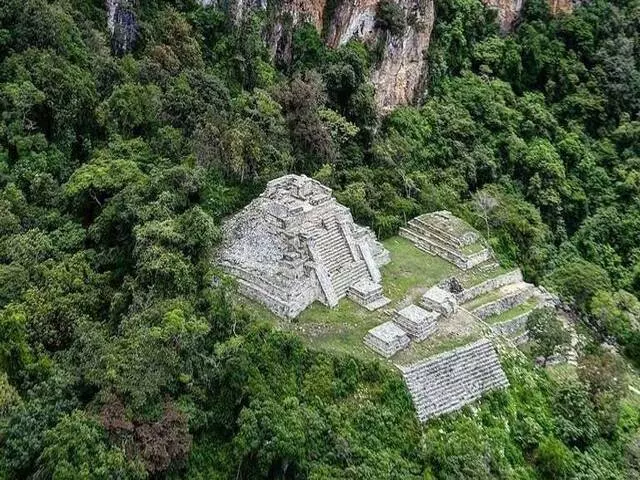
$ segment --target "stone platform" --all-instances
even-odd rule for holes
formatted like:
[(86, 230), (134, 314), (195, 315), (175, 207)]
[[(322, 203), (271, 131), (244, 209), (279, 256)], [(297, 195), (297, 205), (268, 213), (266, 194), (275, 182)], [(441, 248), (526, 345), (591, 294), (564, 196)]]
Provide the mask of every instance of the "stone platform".
[(508, 387), (509, 383), (500, 364), (496, 351), (489, 340), (485, 339), (428, 359), (406, 367), (400, 367), (413, 400), (419, 420), (423, 422), (434, 417), (457, 410), (474, 401), (490, 390)]
[(436, 331), (437, 327), (437, 321), (441, 315), (439, 312), (425, 310), (413, 304), (395, 312), (394, 318), (394, 322), (405, 331), (412, 338), (416, 341), (423, 341)]
[(381, 285), (367, 279), (363, 279), (350, 287), (347, 293), (348, 297), (368, 310), (373, 311), (387, 305), (391, 301), (383, 295)]
[(399, 351), (407, 347), (411, 340), (404, 330), (399, 327), (391, 320), (371, 329), (363, 339), (365, 344), (370, 348), (386, 358), (390, 357)]
[(422, 215), (409, 221), (406, 227), (400, 229), (400, 235), (414, 243), (416, 247), (426, 252), (440, 257), (452, 263), (462, 270), (467, 270), (490, 259), (492, 255), (491, 249), (487, 247), (478, 232), (465, 222), (453, 215), (448, 211), (439, 211)]

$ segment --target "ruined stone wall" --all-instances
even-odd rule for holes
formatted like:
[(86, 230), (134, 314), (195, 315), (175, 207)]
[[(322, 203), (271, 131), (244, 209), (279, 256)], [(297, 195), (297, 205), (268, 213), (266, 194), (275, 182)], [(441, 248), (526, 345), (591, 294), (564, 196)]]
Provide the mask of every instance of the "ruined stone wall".
[(535, 294), (535, 290), (532, 285), (528, 288), (524, 288), (513, 294), (505, 296), (493, 302), (488, 303), (479, 307), (473, 311), (475, 315), (483, 319), (485, 319), (493, 315), (496, 315), (506, 311), (517, 305), (522, 303)]
[(487, 280), (481, 283), (456, 294), (456, 299), (460, 304), (465, 303), (477, 297), (486, 293), (497, 289), (505, 285), (524, 281), (523, 280), (521, 271), (518, 269)]
[(522, 330), (526, 325), (530, 312), (527, 312), (516, 317), (508, 321), (496, 324), (491, 326), (491, 331), (493, 334), (506, 336), (509, 337)]

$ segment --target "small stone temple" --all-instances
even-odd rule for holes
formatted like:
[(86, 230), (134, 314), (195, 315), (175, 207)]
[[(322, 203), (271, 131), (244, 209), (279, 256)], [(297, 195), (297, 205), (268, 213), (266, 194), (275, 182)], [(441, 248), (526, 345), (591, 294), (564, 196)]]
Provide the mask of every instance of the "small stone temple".
[(331, 189), (306, 176), (286, 175), (268, 183), (265, 191), (244, 209), (223, 225), (223, 240), (218, 259), (222, 268), (236, 278), (240, 292), (264, 305), (281, 317), (294, 318), (316, 300), (331, 307), (336, 306), (339, 300), (347, 295), (370, 310), (378, 309), (390, 302), (382, 295), (380, 267), (389, 261), (389, 254), (376, 239), (371, 229), (356, 225), (348, 208), (340, 204), (333, 198)]
[(406, 347), (410, 344), (410, 339), (406, 332), (392, 321), (387, 321), (375, 327), (368, 331), (364, 338), (364, 344), (387, 359)]

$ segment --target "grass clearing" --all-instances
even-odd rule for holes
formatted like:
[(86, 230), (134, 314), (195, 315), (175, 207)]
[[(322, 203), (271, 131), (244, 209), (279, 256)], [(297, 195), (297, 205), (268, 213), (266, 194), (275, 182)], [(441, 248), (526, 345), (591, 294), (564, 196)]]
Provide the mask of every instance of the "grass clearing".
[(382, 242), (390, 253), (391, 262), (381, 268), (383, 292), (392, 302), (384, 308), (371, 312), (344, 297), (334, 309), (316, 302), (299, 315), (297, 319), (290, 321), (280, 319), (259, 303), (242, 298), (237, 301), (251, 313), (262, 319), (271, 322), (282, 330), (291, 332), (301, 337), (310, 348), (341, 354), (353, 355), (366, 360), (377, 360), (389, 363), (407, 364), (461, 346), (477, 339), (482, 335), (480, 325), (462, 325), (460, 334), (449, 331), (446, 325), (432, 337), (420, 343), (413, 342), (409, 348), (399, 353), (391, 359), (386, 360), (366, 347), (363, 342), (363, 338), (369, 329), (389, 320), (394, 310), (410, 303), (417, 303), (420, 297), (428, 288), (453, 275), (459, 274), (460, 270), (450, 263), (438, 257), (430, 255), (418, 249), (409, 241), (400, 237), (394, 237)]
[(485, 281), (499, 276), (513, 270), (514, 269), (508, 269), (498, 265), (494, 268), (489, 269), (485, 268), (483, 269), (482, 264), (472, 269), (457, 276), (458, 279), (464, 288), (469, 288), (477, 285)]
[(391, 262), (381, 269), (384, 294), (393, 301), (402, 299), (413, 290), (417, 288), (426, 289), (455, 274), (460, 271), (454, 265), (436, 256), (430, 255), (418, 249), (410, 241), (400, 237), (393, 237), (383, 242), (384, 247), (390, 252)]
[(496, 289), (481, 295), (462, 305), (462, 308), (471, 311), (483, 305), (487, 304), (496, 300), (500, 299), (502, 295), (501, 289)]
[(481, 335), (474, 334), (464, 336), (439, 338), (435, 337), (419, 343), (414, 342), (406, 349), (398, 353), (392, 357), (394, 362), (401, 365), (409, 365), (424, 359), (468, 344), (479, 339)]

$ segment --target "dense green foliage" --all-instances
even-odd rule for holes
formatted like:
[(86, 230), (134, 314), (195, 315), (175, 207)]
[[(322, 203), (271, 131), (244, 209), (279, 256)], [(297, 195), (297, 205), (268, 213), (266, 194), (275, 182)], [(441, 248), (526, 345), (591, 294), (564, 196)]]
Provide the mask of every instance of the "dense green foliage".
[[(593, 0), (569, 15), (552, 18), (544, 1), (528, 1), (524, 21), (511, 36), (499, 36), (492, 17), (478, 0), (444, 0), (437, 2), (438, 18), (429, 55), (430, 87), (423, 106), (400, 108), (380, 120), (368, 74), (376, 58), (375, 47), (355, 42), (329, 50), (313, 27), (305, 25), (292, 32), (291, 62), (275, 66), (261, 38), (268, 15), (249, 15), (235, 27), (224, 12), (189, 0), (139, 2), (139, 37), (132, 53), (120, 57), (111, 52), (102, 2), (79, 0), (5, 0), (0, 9), (0, 478), (256, 478), (619, 479), (640, 477), (639, 411), (626, 397), (624, 364), (597, 348), (602, 338), (618, 344), (631, 361), (640, 365), (640, 175), (640, 2)], [(419, 427), (400, 377), (381, 365), (310, 351), (294, 336), (275, 332), (232, 302), (232, 287), (210, 262), (222, 219), (252, 199), (267, 180), (286, 172), (307, 173), (332, 186), (360, 223), (371, 225), (380, 236), (390, 236), (413, 215), (438, 208), (451, 209), (485, 231), (503, 263), (522, 266), (528, 278), (558, 290), (590, 327), (594, 340), (575, 377), (555, 379), (520, 356), (507, 351), (505, 365), (513, 388), (491, 395), (482, 405)], [(381, 2), (379, 25), (395, 36), (406, 28), (393, 2)]]

